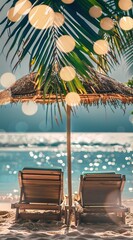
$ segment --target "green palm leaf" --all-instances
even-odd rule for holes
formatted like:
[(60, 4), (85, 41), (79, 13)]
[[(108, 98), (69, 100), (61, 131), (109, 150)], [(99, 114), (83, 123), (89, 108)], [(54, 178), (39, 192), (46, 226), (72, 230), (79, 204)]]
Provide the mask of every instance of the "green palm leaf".
[[(117, 58), (123, 56), (124, 54), (130, 71), (133, 63), (131, 51), (133, 35), (132, 31), (125, 32), (118, 26), (118, 19), (125, 15), (132, 16), (132, 11), (124, 12), (118, 6), (118, 1), (113, 0), (109, 1), (99, 0), (100, 1), (92, 0), (81, 0), (83, 1), (76, 0), (71, 4), (66, 4), (59, 0), (31, 0), (32, 6), (33, 7), (44, 4), (49, 6), (56, 12), (62, 13), (65, 18), (64, 24), (58, 28), (53, 25), (47, 29), (39, 30), (32, 26), (29, 22), (28, 15), (22, 17), (20, 21), (14, 23), (9, 21), (8, 17), (3, 17), (3, 19), (0, 23), (1, 29), (1, 36), (5, 34), (5, 32), (10, 30), (8, 38), (4, 45), (2, 50), (6, 52), (7, 57), (11, 54), (11, 64), (13, 64), (16, 59), (16, 55), (18, 57), (18, 61), (15, 65), (15, 69), (20, 62), (24, 60), (27, 55), (29, 55), (29, 71), (38, 71), (38, 89), (44, 87), (44, 98), (48, 91), (49, 92), (59, 94), (62, 98), (62, 94), (66, 95), (68, 91), (73, 91), (81, 93), (85, 93), (84, 81), (95, 81), (94, 77), (89, 71), (88, 66), (94, 67), (99, 66), (97, 67), (106, 73), (112, 69), (118, 62)], [(61, 35), (68, 35), (73, 37), (76, 43), (74, 50), (69, 53), (63, 53), (57, 48), (56, 41)], [(76, 70), (77, 76), (70, 82), (64, 82), (60, 77), (59, 73), (61, 68), (68, 65), (72, 66)], [(98, 55), (94, 52), (93, 45), (98, 39), (104, 39), (108, 40), (110, 47), (108, 54), (104, 55)], [(100, 20), (106, 16), (111, 18), (114, 20), (115, 24), (114, 28), (109, 31), (103, 30), (100, 25)], [(95, 5), (101, 7), (103, 13), (97, 20), (89, 15), (89, 9)], [(5, 6), (14, 7), (17, 1), (18, 0), (7, 0), (1, 8), (1, 10), (5, 8)], [(45, 79), (45, 86), (43, 83)]]

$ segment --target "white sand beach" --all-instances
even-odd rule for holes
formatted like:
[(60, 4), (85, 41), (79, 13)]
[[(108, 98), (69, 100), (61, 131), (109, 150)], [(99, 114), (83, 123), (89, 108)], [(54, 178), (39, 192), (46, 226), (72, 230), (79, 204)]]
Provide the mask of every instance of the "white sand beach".
[(118, 239), (120, 240), (133, 239), (133, 199), (128, 199), (123, 202), (124, 205), (130, 208), (130, 213), (127, 214), (126, 219), (126, 225), (121, 222), (117, 224), (107, 222), (103, 223), (90, 223), (92, 222), (82, 223), (76, 227), (73, 221), (69, 228), (65, 225), (63, 221), (59, 222), (56, 221), (48, 222), (39, 221), (35, 222), (28, 220), (21, 220), (15, 221), (15, 211), (10, 209), (10, 203), (0, 203), (0, 240), (28, 240), (33, 239), (40, 240), (59, 239), (74, 240), (72, 239), (81, 240), (85, 240), (89, 239), (98, 240), (102, 239), (109, 240), (114, 240)]

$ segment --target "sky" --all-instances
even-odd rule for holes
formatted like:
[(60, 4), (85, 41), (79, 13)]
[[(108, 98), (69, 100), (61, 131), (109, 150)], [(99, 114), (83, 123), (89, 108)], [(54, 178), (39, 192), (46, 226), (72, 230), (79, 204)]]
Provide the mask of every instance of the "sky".
[[(75, 116), (73, 113), (71, 118), (72, 132), (133, 132), (133, 115), (130, 114), (133, 110), (133, 106), (127, 106), (126, 109), (112, 109), (108, 106), (88, 106), (88, 109), (80, 106), (77, 108)], [(57, 116), (59, 124), (56, 123), (54, 116), (51, 118), (51, 110), (49, 106), (48, 120), (46, 122), (46, 107), (38, 104), (38, 110), (36, 114), (32, 116), (25, 115), (22, 111), (22, 103), (18, 104), (8, 104), (0, 107), (0, 132), (62, 132), (66, 131), (66, 114), (63, 108), (61, 106), (62, 117), (63, 119), (61, 123), (57, 109)], [(127, 73), (127, 67), (125, 61), (122, 59), (117, 67), (108, 75), (111, 77), (121, 82), (127, 82), (131, 77), (131, 73)], [(12, 72), (10, 64), (10, 58), (6, 61), (5, 52), (0, 55), (0, 77), (7, 72)], [(18, 68), (15, 73), (16, 79), (18, 79), (27, 74), (28, 74), (28, 68), (27, 59), (25, 59), (22, 64)], [(0, 49), (2, 48), (3, 44), (7, 38), (6, 33), (5, 36), (0, 39)], [(4, 89), (0, 84), (0, 90)], [(3, 16), (5, 13), (3, 11)]]

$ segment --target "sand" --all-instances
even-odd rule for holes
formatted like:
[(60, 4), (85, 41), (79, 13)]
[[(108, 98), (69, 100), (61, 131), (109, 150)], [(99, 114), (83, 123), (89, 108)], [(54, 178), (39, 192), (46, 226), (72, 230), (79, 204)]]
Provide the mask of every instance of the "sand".
[(33, 239), (40, 240), (47, 240), (52, 239), (59, 240), (57, 239), (76, 240), (102, 240), (100, 239), (109, 240), (116, 240), (116, 239), (120, 240), (133, 239), (133, 199), (125, 200), (123, 204), (130, 208), (131, 212), (127, 214), (126, 219), (126, 225), (121, 222), (117, 224), (109, 222), (95, 224), (90, 222), (82, 223), (76, 227), (72, 221), (70, 228), (65, 225), (63, 220), (59, 222), (55, 221), (49, 222), (38, 221), (34, 222), (29, 220), (23, 220), (15, 221), (15, 211), (11, 210), (10, 203), (0, 203), (0, 240), (29, 240)]

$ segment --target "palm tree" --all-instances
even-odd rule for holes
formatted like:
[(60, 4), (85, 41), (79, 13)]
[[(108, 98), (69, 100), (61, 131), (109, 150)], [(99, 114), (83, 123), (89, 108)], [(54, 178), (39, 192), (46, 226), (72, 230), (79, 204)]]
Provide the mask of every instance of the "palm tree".
[[(123, 55), (126, 56), (129, 68), (131, 69), (132, 65), (132, 54), (131, 54), (133, 38), (133, 34), (131, 30), (127, 31), (121, 29), (119, 21), (124, 15), (130, 17), (132, 13), (131, 6), (132, 2), (129, 0), (127, 1), (130, 6), (128, 7), (128, 11), (124, 11), (117, 0), (66, 0), (7, 0), (1, 8), (1, 10), (8, 6), (9, 11), (6, 17), (0, 23), (2, 29), (1, 36), (8, 32), (8, 38), (3, 47), (2, 51), (5, 51), (7, 59), (11, 54), (11, 63), (13, 70), (28, 56), (29, 66), (29, 72), (37, 72), (37, 83), (36, 87), (38, 90), (43, 86), (44, 98), (47, 93), (54, 93), (61, 96), (63, 91), (64, 96), (69, 92), (86, 93), (85, 82), (91, 81), (95, 81), (95, 77), (90, 67), (98, 68), (98, 70), (103, 72), (106, 74), (118, 63), (117, 59)], [(44, 22), (43, 14), (46, 9), (45, 17), (48, 16), (48, 21)], [(22, 8), (27, 4), (26, 11)], [(62, 71), (68, 70), (68, 74)], [(104, 52), (100, 49), (105, 47)], [(102, 43), (102, 46), (98, 45)]]

